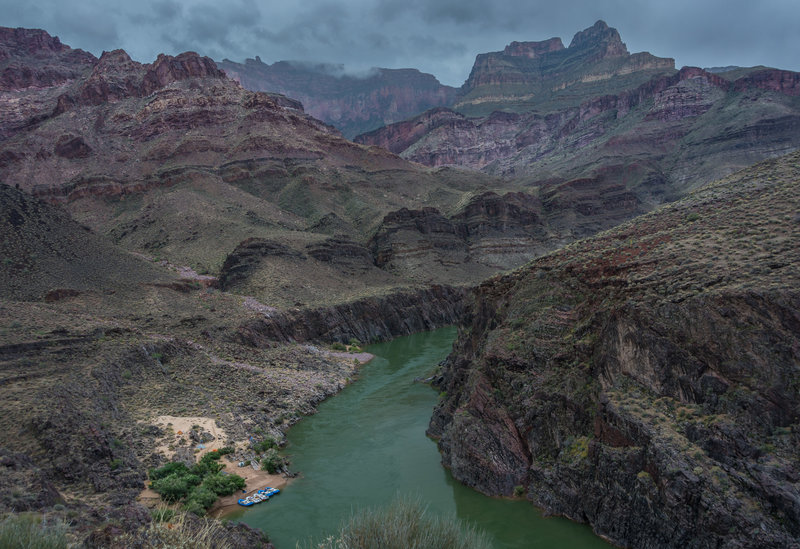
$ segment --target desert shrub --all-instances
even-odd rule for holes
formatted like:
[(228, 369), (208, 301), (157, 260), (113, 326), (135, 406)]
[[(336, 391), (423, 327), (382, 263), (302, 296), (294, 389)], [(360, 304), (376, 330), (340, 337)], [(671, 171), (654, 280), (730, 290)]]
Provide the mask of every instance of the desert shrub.
[(272, 448), (276, 448), (277, 444), (275, 440), (271, 437), (266, 437), (261, 441), (253, 444), (253, 449), (257, 452), (261, 453), (266, 451)]
[(339, 342), (334, 342), (331, 346), (332, 349), (338, 351), (342, 351), (346, 350), (346, 346), (343, 344)]
[(38, 515), (27, 513), (21, 514), (12, 514), (0, 521), (0, 547), (10, 549), (61, 549), (67, 547), (67, 525), (60, 521), (48, 520)]
[(232, 447), (227, 446), (219, 449), (217, 453), (221, 456), (234, 453), (235, 449)]
[(169, 549), (217, 549), (230, 546), (227, 529), (223, 522), (218, 520), (195, 517), (192, 513), (180, 512), (173, 515), (169, 520), (161, 522), (155, 520), (133, 532), (128, 532), (115, 539), (118, 547), (142, 547), (142, 541), (146, 540), (145, 546), (149, 548)]
[(492, 545), (490, 539), (485, 533), (464, 524), (454, 517), (444, 517), (429, 514), (420, 501), (406, 498), (398, 498), (386, 507), (382, 508), (366, 509), (355, 512), (341, 527), (336, 536), (332, 536), (313, 546), (323, 549), (370, 549), (378, 547), (385, 549), (405, 549), (409, 547), (421, 547), (441, 549), (490, 549)]

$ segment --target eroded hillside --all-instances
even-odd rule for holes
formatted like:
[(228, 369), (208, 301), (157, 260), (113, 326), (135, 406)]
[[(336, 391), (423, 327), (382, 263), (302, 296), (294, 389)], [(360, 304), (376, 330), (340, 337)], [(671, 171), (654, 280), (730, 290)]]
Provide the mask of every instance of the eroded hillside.
[(754, 166), (702, 189), (679, 202), (538, 259), (511, 274), (494, 278), (475, 288), (472, 306), (439, 383), (446, 396), (432, 419), (430, 433), (438, 438), (444, 462), (458, 479), (486, 493), (508, 495), (519, 484), (530, 499), (550, 512), (589, 522), (595, 531), (622, 545), (640, 547), (796, 547), (800, 528), (798, 440), (800, 389), (800, 275), (797, 258), (800, 241), (799, 153)]

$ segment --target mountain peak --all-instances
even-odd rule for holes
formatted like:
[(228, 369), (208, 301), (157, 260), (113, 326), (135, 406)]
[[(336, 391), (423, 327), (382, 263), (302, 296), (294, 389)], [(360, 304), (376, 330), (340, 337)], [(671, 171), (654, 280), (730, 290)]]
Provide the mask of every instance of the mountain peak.
[(0, 27), (0, 49), (6, 49), (20, 53), (24, 52), (31, 54), (42, 51), (59, 52), (70, 48), (61, 43), (58, 37), (52, 36), (44, 30), (38, 29), (32, 29)]
[(565, 49), (560, 37), (555, 37), (550, 39), (542, 41), (520, 42), (515, 41), (506, 46), (504, 50), (504, 54), (509, 56), (535, 58), (547, 53)]
[(604, 50), (604, 57), (623, 56), (630, 54), (629, 53), (616, 28), (610, 27), (602, 20), (598, 20), (593, 26), (586, 29), (575, 34), (570, 44), (569, 48), (596, 49), (600, 49)]

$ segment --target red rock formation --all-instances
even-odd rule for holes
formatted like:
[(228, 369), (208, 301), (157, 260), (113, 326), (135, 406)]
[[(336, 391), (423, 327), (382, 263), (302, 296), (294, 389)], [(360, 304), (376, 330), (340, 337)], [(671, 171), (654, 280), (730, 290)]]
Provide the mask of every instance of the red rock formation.
[(782, 70), (772, 69), (767, 69), (750, 74), (735, 81), (733, 85), (734, 90), (739, 91), (743, 91), (753, 87), (766, 90), (778, 92), (786, 95), (793, 96), (800, 95), (800, 73)]
[(74, 50), (62, 44), (59, 39), (42, 30), (0, 27), (0, 91), (18, 90), (30, 87), (46, 87), (62, 85), (81, 76), (96, 62), (96, 57), (80, 49)]

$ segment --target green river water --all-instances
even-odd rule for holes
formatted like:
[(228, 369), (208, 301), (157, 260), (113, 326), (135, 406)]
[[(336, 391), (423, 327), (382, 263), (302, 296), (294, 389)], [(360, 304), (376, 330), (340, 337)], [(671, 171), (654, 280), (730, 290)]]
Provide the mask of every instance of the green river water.
[(458, 483), (442, 466), (435, 442), (426, 437), (425, 431), (439, 395), (427, 385), (413, 382), (414, 378), (428, 376), (449, 352), (456, 333), (454, 327), (398, 338), (390, 342), (372, 345), (367, 349), (377, 357), (362, 368), (357, 381), (320, 405), (318, 413), (301, 421), (289, 431), (285, 454), (289, 456), (292, 470), (302, 473), (282, 493), (268, 501), (239, 512), (230, 517), (266, 531), (278, 549), (294, 549), (298, 540), (304, 548), (311, 537), (318, 539), (326, 533), (333, 533), (354, 508), (386, 504), (398, 494), (419, 497), (431, 512), (453, 515), (476, 525), (490, 534), (497, 549), (532, 548), (606, 549), (611, 546), (594, 535), (588, 527), (560, 518), (544, 518), (537, 509), (525, 501), (486, 497)]

